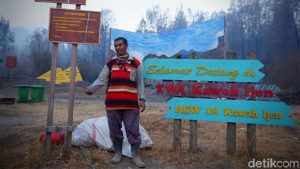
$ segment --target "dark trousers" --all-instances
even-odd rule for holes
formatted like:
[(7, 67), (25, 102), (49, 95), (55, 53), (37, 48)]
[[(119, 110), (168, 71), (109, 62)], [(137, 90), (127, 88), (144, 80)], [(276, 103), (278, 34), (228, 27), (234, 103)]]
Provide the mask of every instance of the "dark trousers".
[(140, 144), (141, 142), (141, 137), (139, 131), (139, 110), (137, 109), (129, 109), (127, 110), (107, 110), (107, 114), (108, 122), (110, 133), (110, 137), (112, 141), (122, 141), (123, 139), (123, 134), (121, 129), (122, 127), (122, 121), (124, 122), (126, 134), (128, 139), (129, 144)]

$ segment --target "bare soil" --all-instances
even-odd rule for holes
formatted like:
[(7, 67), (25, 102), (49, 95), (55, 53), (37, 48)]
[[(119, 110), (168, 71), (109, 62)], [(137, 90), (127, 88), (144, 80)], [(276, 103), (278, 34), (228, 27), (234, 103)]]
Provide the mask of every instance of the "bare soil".
[[(141, 114), (141, 124), (147, 131), (154, 143), (152, 149), (142, 150), (142, 156), (147, 164), (147, 168), (168, 168), (172, 169), (189, 168), (203, 168), (207, 169), (224, 168), (248, 168), (248, 162), (254, 158), (258, 160), (263, 159), (271, 158), (275, 160), (300, 160), (300, 106), (292, 105), (292, 110), (291, 117), (298, 123), (296, 128), (272, 126), (258, 125), (256, 134), (257, 140), (257, 153), (253, 156), (247, 153), (246, 124), (237, 124), (237, 149), (235, 154), (231, 156), (226, 154), (226, 123), (198, 122), (198, 145), (199, 149), (198, 153), (191, 153), (188, 151), (189, 145), (189, 121), (183, 121), (182, 126), (182, 135), (181, 139), (182, 149), (177, 151), (172, 149), (173, 137), (173, 120), (167, 119), (163, 119), (162, 115), (169, 109), (166, 103), (167, 97), (155, 96), (151, 89), (147, 89), (147, 110)], [(44, 101), (40, 103), (17, 103), (10, 105), (0, 105), (0, 169), (13, 168), (19, 169), (24, 168), (60, 169), (67, 168), (75, 169), (80, 168), (105, 168), (128, 169), (134, 169), (135, 167), (129, 158), (124, 157), (121, 163), (117, 165), (110, 164), (109, 160), (113, 152), (108, 152), (97, 147), (85, 147), (84, 150), (89, 160), (85, 159), (79, 147), (72, 147), (70, 159), (63, 159), (60, 157), (61, 151), (61, 145), (53, 146), (53, 150), (49, 158), (43, 155), (44, 146), (39, 142), (39, 136), (44, 130), (46, 123), (48, 89), (46, 89)], [(75, 96), (74, 115), (74, 127), (86, 119), (105, 116), (105, 109), (103, 105), (104, 90), (99, 91), (96, 95), (91, 96), (87, 96), (82, 92), (82, 88), (76, 88)], [(67, 118), (68, 98), (68, 87), (57, 87), (55, 96), (54, 119), (54, 124), (58, 126), (62, 125), (66, 125)], [(0, 90), (0, 97), (11, 97), (18, 98), (18, 89), (15, 87), (2, 87)]]

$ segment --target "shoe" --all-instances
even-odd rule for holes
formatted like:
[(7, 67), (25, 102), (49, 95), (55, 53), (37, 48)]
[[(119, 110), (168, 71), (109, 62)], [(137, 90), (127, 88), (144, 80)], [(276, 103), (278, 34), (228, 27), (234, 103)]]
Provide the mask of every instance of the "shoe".
[(132, 160), (135, 165), (140, 168), (145, 168), (146, 166), (146, 165), (142, 160), (140, 155), (140, 151), (139, 144), (132, 144), (131, 147), (132, 156)]
[(122, 158), (122, 147), (123, 141), (113, 141), (114, 153), (114, 154), (110, 161), (111, 163), (116, 164), (120, 163), (120, 162)]

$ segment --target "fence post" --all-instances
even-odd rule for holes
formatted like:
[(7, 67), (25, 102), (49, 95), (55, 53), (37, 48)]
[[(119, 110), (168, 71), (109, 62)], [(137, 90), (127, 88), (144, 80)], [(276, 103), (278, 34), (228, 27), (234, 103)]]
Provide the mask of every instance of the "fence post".
[[(227, 125), (227, 134), (226, 138), (227, 148), (227, 154), (231, 155), (235, 153), (236, 147), (236, 123), (228, 122)], [(227, 52), (226, 54), (226, 58), (229, 59), (236, 59), (237, 57), (235, 52)]]
[[(252, 155), (256, 153), (256, 124), (247, 124), (247, 146), (248, 152)], [(253, 60), (256, 59), (256, 55), (255, 51), (248, 51), (248, 56), (247, 56), (249, 60)]]

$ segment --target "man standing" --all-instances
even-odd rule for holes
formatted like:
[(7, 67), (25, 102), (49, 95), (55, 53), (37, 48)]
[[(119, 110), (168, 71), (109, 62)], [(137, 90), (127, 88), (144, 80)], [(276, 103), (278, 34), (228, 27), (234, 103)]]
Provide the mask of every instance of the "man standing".
[(122, 125), (122, 121), (124, 122), (126, 134), (129, 142), (131, 145), (132, 159), (135, 165), (142, 168), (145, 167), (145, 163), (141, 159), (139, 152), (139, 147), (141, 143), (141, 137), (139, 131), (139, 114), (140, 116), (139, 107), (142, 113), (145, 109), (144, 82), (141, 63), (135, 58), (130, 56), (127, 52), (128, 44), (127, 40), (123, 37), (119, 37), (114, 40), (114, 46), (117, 54), (107, 62), (98, 77), (93, 84), (85, 88), (85, 92), (89, 95), (93, 93), (100, 87), (107, 85), (107, 89), (105, 103), (111, 140), (112, 140), (115, 153), (111, 159), (112, 163), (116, 164), (120, 162), (122, 158), (122, 154), (123, 134), (121, 130)]

